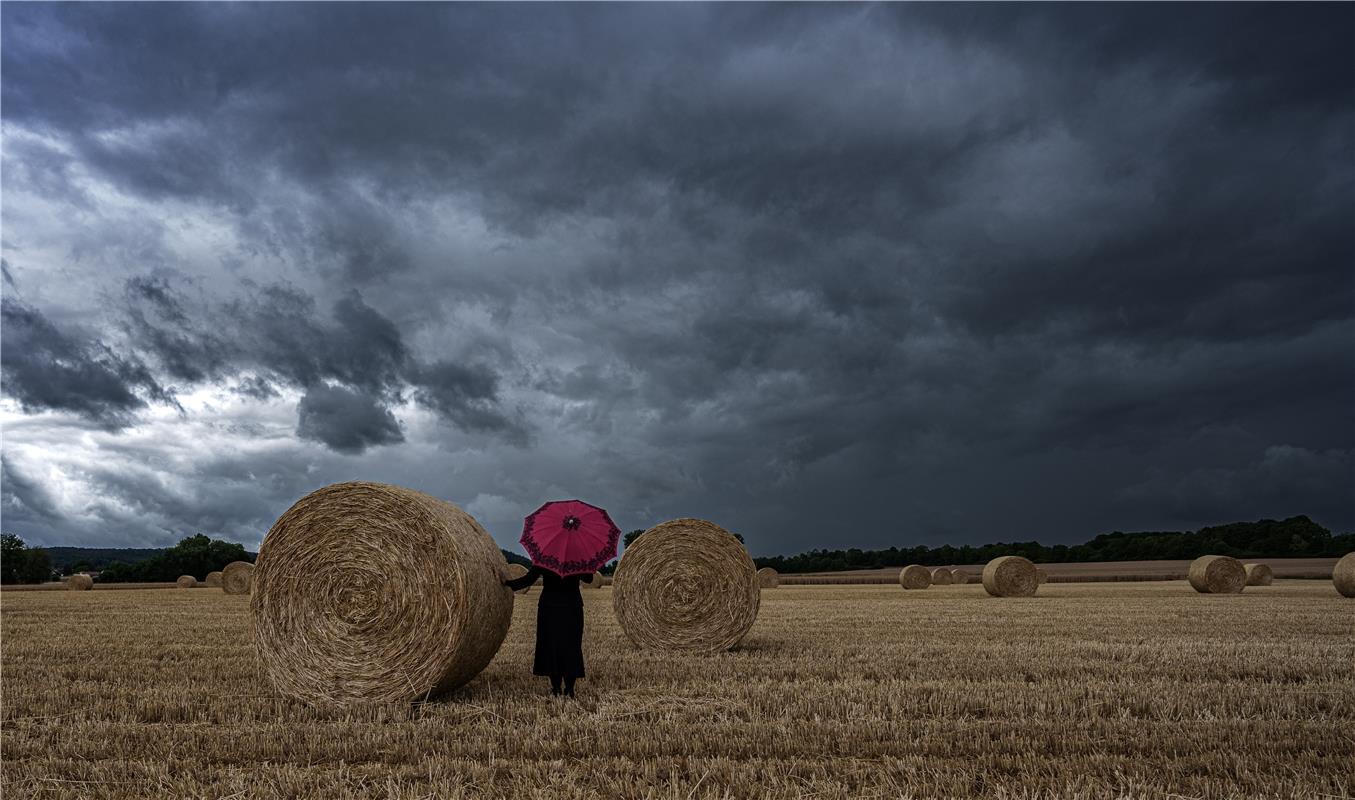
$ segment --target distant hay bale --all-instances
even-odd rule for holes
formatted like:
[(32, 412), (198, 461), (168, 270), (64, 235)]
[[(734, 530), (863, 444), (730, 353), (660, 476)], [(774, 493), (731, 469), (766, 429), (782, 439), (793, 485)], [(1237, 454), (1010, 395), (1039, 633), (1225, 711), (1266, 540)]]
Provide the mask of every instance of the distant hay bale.
[(931, 585), (931, 573), (926, 567), (919, 565), (911, 565), (904, 568), (899, 574), (899, 583), (905, 589), (925, 589)]
[(958, 585), (962, 585), (968, 583), (970, 577), (970, 573), (963, 569), (955, 569), (951, 571), (951, 583)]
[(1003, 556), (994, 559), (985, 566), (982, 573), (982, 580), (985, 590), (991, 595), (997, 597), (1026, 597), (1035, 595), (1039, 583), (1037, 569), (1028, 559), (1018, 556)]
[(938, 568), (931, 571), (930, 579), (932, 585), (950, 585), (953, 581), (951, 569), (945, 568)]
[(604, 576), (599, 572), (594, 572), (592, 575), (592, 579), (591, 583), (582, 583), (580, 584), (582, 588), (601, 589), (604, 585)]
[(254, 563), (243, 561), (237, 561), (229, 564), (224, 568), (221, 574), (221, 587), (225, 594), (236, 595), (251, 595), (252, 583), (252, 578), (255, 567)]
[(1048, 575), (1046, 571), (1042, 568), (1036, 568), (1037, 582), (1041, 585), (1046, 583), (1048, 579)]
[(204, 583), (206, 587), (216, 588), (222, 585), (222, 571), (214, 571), (208, 573), (205, 577)]
[(257, 651), (265, 674), (280, 693), (316, 703), (410, 702), (455, 689), (472, 679), (493, 659), (507, 632), (513, 609), (512, 593), (501, 583), (507, 565), (497, 545), (476, 520), (454, 505), (413, 490), (378, 483), (354, 482), (326, 486), (300, 499), (275, 522), (262, 543), (254, 572), (251, 602)]
[(760, 588), (766, 589), (769, 588), (777, 588), (779, 585), (779, 574), (774, 568), (766, 567), (756, 570)]
[(1355, 598), (1355, 551), (1345, 555), (1338, 561), (1333, 570), (1333, 582), (1338, 592), (1342, 595), (1349, 598)]
[(176, 581), (177, 588), (184, 589), (190, 589), (195, 587), (198, 583), (195, 577), (191, 575), (181, 575)]
[(1189, 568), (1188, 575), (1189, 582), (1196, 591), (1202, 593), (1240, 593), (1247, 584), (1247, 573), (1241, 562), (1229, 556), (1213, 555), (1205, 555), (1194, 560)]
[(722, 527), (704, 520), (685, 518), (665, 522), (650, 528), (626, 549), (613, 575), (613, 606), (618, 622), (630, 641), (641, 648), (711, 652), (726, 650), (737, 644), (754, 624), (760, 604), (759, 580), (752, 560), (742, 544)]
[[(507, 567), (507, 573), (510, 580), (514, 580), (525, 576), (530, 570), (524, 565), (517, 563), (510, 563)], [(515, 594), (520, 594), (524, 595), (530, 593), (531, 585), (515, 591)]]
[(1268, 565), (1260, 563), (1245, 563), (1244, 567), (1246, 575), (1246, 585), (1250, 586), (1255, 585), (1271, 585), (1273, 578), (1273, 571)]
[(77, 591), (91, 590), (93, 587), (93, 580), (89, 575), (83, 574), (72, 574), (66, 581), (67, 589)]

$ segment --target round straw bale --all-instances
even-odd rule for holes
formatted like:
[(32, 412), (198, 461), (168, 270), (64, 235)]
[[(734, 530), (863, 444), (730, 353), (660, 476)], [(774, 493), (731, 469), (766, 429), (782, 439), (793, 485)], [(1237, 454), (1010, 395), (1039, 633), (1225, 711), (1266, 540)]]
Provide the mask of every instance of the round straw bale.
[(89, 575), (83, 574), (73, 574), (66, 580), (67, 589), (78, 591), (91, 590), (93, 586), (93, 580)]
[(756, 619), (760, 601), (759, 583), (753, 562), (742, 544), (722, 527), (704, 520), (685, 518), (664, 522), (649, 529), (626, 549), (613, 576), (613, 605), (620, 627), (634, 644), (643, 648), (713, 652), (726, 650), (739, 643)]
[(1342, 595), (1349, 598), (1355, 598), (1355, 551), (1345, 555), (1338, 561), (1333, 570), (1333, 582), (1338, 592)]
[(221, 586), (222, 582), (222, 572), (218, 571), (213, 571), (206, 574), (204, 582), (205, 586), (213, 588), (217, 588)]
[(982, 582), (986, 591), (991, 595), (997, 597), (1025, 597), (1034, 595), (1038, 586), (1037, 568), (1028, 559), (1018, 556), (1003, 556), (994, 559), (985, 566), (982, 573)]
[(1036, 570), (1037, 580), (1038, 584), (1042, 584), (1046, 583), (1048, 579), (1048, 575), (1046, 571), (1042, 568), (1037, 567)]
[(932, 585), (950, 585), (953, 581), (951, 570), (947, 568), (938, 568), (931, 571), (930, 579)]
[(1247, 573), (1241, 562), (1229, 556), (1213, 555), (1205, 555), (1194, 560), (1189, 568), (1188, 579), (1191, 586), (1201, 593), (1240, 593), (1247, 585)]
[(512, 592), (502, 584), (507, 565), (497, 545), (476, 520), (454, 505), (412, 490), (378, 483), (354, 482), (329, 485), (301, 498), (275, 522), (262, 543), (254, 572), (251, 602), (257, 651), (264, 671), (280, 693), (311, 702), (409, 702), (454, 689), (471, 680), (492, 660), (507, 632), (513, 608)]
[[(510, 580), (514, 580), (523, 577), (530, 571), (528, 567), (518, 563), (509, 563), (507, 569), (507, 575)], [(526, 587), (515, 591), (515, 594), (520, 594), (524, 595), (530, 592), (531, 586)]]
[(965, 569), (955, 569), (951, 571), (951, 583), (958, 585), (962, 585), (968, 582), (970, 575)]
[(779, 585), (779, 574), (775, 569), (768, 567), (757, 569), (757, 575), (760, 588), (777, 588)]
[(229, 564), (222, 570), (221, 587), (225, 594), (238, 595), (247, 595), (251, 593), (253, 572), (255, 568), (254, 563), (243, 561), (237, 561)]
[(905, 589), (925, 589), (931, 585), (931, 573), (926, 567), (919, 565), (911, 565), (904, 568), (899, 574), (899, 583)]
[(1260, 563), (1246, 563), (1244, 567), (1246, 575), (1246, 585), (1250, 586), (1255, 585), (1271, 585), (1273, 578), (1273, 571), (1268, 565)]
[(181, 575), (176, 581), (177, 588), (186, 589), (194, 588), (198, 583), (196, 578), (191, 575)]

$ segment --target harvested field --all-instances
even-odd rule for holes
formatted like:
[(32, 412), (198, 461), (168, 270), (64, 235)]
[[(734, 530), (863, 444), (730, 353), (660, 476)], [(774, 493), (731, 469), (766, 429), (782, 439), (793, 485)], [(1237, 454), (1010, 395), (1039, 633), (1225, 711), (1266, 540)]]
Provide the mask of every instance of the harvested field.
[[(918, 798), (981, 796), (1017, 798), (1349, 797), (1355, 784), (1344, 766), (1355, 759), (1355, 616), (1328, 580), (1249, 587), (1243, 595), (1199, 595), (1185, 583), (1047, 584), (1032, 599), (994, 600), (977, 583), (904, 593), (896, 586), (786, 586), (764, 595), (758, 621), (737, 649), (712, 655), (640, 651), (626, 642), (611, 611), (611, 589), (585, 593), (588, 671), (577, 704), (551, 700), (530, 673), (535, 603), (518, 603), (505, 646), (483, 674), (449, 698), (427, 704), (342, 710), (313, 708), (271, 694), (254, 658), (246, 598), (214, 591), (6, 592), (0, 610), (2, 630), (4, 797), (351, 797)], [(70, 642), (97, 642), (99, 659)]]

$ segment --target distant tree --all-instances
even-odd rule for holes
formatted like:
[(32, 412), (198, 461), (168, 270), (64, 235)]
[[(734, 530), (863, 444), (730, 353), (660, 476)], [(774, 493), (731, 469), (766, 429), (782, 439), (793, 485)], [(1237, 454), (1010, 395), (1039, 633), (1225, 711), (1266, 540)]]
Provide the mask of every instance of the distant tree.
[(113, 563), (106, 567), (100, 574), (100, 581), (109, 583), (126, 582), (169, 582), (186, 573), (202, 580), (208, 572), (217, 571), (233, 561), (253, 561), (242, 545), (209, 538), (201, 533), (184, 539), (161, 554), (134, 564)]
[(25, 559), (25, 544), (21, 538), (13, 534), (3, 534), (0, 538), (0, 583), (7, 584), (19, 583)]
[(34, 584), (49, 581), (52, 577), (52, 572), (51, 560), (46, 550), (41, 548), (35, 548), (25, 550), (21, 574), (21, 582)]

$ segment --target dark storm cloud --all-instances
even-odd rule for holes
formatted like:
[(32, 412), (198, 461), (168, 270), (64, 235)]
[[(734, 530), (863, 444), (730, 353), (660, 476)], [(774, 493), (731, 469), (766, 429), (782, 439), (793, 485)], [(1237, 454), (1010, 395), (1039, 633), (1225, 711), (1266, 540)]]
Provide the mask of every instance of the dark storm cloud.
[[(105, 202), (92, 179), (153, 207), (199, 209), (231, 230), (231, 262), (184, 265), (135, 231), (82, 232), (77, 255), (98, 254), (102, 235), (139, 261), (119, 277), (128, 369), (142, 363), (159, 386), (230, 383), (237, 395), (263, 403), (289, 389), (302, 393), (297, 435), (369, 459), (403, 451), (397, 403), (431, 410), (453, 431), (509, 447), (484, 466), (505, 506), (584, 474), (637, 517), (694, 513), (731, 521), (763, 553), (832, 543), (1003, 539), (1009, 521), (1038, 514), (1042, 539), (1077, 539), (1109, 528), (1190, 526), (1322, 507), (1332, 527), (1355, 527), (1351, 454), (1355, 452), (1355, 225), (1355, 7), (1348, 5), (1022, 5), (1018, 4), (521, 6), (442, 5), (3, 5), (7, 182), (88, 212)], [(579, 458), (567, 468), (516, 466), (526, 446)], [(118, 414), (129, 420), (147, 386), (131, 383)], [(280, 267), (279, 276), (243, 278), (251, 259)], [(93, 375), (121, 373), (102, 355)], [(1060, 497), (1032, 513), (1029, 497)]]
[(296, 434), (301, 438), (320, 442), (340, 453), (360, 453), (368, 447), (398, 443), (405, 439), (392, 413), (381, 405), (377, 399), (340, 387), (315, 386), (309, 389), (298, 405), (299, 420)]
[[(262, 401), (279, 395), (275, 383), (308, 390), (298, 408), (300, 437), (321, 442), (342, 453), (359, 452), (369, 445), (403, 441), (388, 405), (412, 389), (415, 401), (455, 426), (470, 431), (500, 433), (519, 445), (525, 440), (521, 422), (499, 409), (498, 376), (484, 364), (467, 366), (444, 361), (425, 365), (412, 358), (397, 326), (365, 301), (357, 291), (350, 291), (335, 302), (327, 320), (318, 313), (314, 299), (292, 286), (271, 285), (254, 289), (245, 297), (221, 306), (189, 307), (187, 298), (166, 279), (137, 276), (126, 281), (129, 333), (140, 351), (151, 354), (170, 376), (191, 382), (238, 377), (237, 393)], [(351, 420), (357, 423), (351, 436), (340, 430)], [(346, 390), (324, 384), (325, 380), (352, 388)]]
[(60, 329), (36, 309), (6, 298), (0, 306), (5, 332), (0, 343), (6, 392), (29, 411), (55, 410), (72, 412), (109, 429), (118, 429), (131, 424), (133, 413), (147, 406), (147, 399), (172, 405), (176, 402), (138, 358), (119, 355), (101, 341)]

